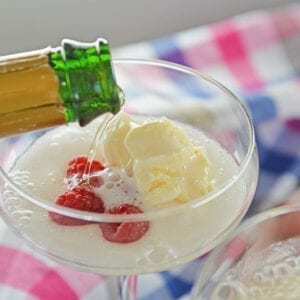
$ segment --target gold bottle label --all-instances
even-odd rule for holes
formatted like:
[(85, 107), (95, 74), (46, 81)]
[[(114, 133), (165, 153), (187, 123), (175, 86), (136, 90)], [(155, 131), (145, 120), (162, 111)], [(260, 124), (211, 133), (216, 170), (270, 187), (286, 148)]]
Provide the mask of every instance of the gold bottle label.
[(35, 51), (22, 56), (9, 56), (0, 60), (0, 137), (11, 135), (42, 128), (66, 123), (63, 103), (59, 91), (59, 83), (55, 74), (48, 62), (48, 56), (46, 51)]

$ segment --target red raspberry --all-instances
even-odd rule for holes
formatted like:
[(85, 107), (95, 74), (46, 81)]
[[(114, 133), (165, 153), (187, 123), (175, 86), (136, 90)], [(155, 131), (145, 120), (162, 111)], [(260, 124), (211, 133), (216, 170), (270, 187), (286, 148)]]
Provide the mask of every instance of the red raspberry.
[[(63, 206), (79, 210), (93, 212), (104, 213), (104, 206), (101, 198), (97, 197), (93, 192), (82, 187), (78, 186), (69, 191), (66, 192), (58, 196), (55, 203)], [(51, 219), (56, 223), (62, 225), (73, 226), (80, 225), (91, 224), (91, 222), (70, 217), (66, 216), (53, 212), (49, 212)]]
[[(88, 174), (88, 172), (91, 174), (95, 172), (100, 171), (104, 169), (103, 165), (98, 161), (94, 160), (90, 161), (89, 162), (86, 156), (78, 156), (69, 161), (67, 171), (67, 178), (70, 179), (74, 177), (78, 180), (82, 179), (82, 178), (84, 174)], [(96, 176), (95, 177), (91, 177), (89, 180), (89, 184), (93, 187), (99, 187), (102, 183), (100, 178)]]
[[(149, 228), (149, 221), (141, 221), (139, 222), (135, 222), (113, 223), (100, 223), (100, 227), (102, 231), (103, 237), (107, 240), (111, 242), (120, 243), (130, 243), (138, 240), (143, 237)], [(129, 204), (121, 204), (118, 206), (112, 207), (106, 211), (106, 213), (115, 214), (129, 214), (142, 213), (142, 211), (137, 207), (133, 205)]]

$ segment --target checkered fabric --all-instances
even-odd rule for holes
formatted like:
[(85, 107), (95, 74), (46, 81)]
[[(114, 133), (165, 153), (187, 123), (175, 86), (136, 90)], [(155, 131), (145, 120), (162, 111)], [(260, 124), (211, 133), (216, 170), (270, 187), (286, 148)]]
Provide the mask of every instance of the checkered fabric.
[[(299, 187), (300, 169), (300, 4), (293, 4), (276, 10), (268, 11), (257, 11), (238, 16), (228, 20), (178, 33), (156, 40), (127, 46), (114, 50), (114, 57), (128, 57), (157, 58), (182, 64), (206, 73), (220, 81), (246, 102), (252, 115), (255, 127), (260, 160), (260, 176), (256, 195), (248, 215), (279, 204), (296, 192)], [(0, 300), (12, 299), (16, 300), (41, 299), (45, 300), (108, 299), (112, 292), (106, 287), (114, 285), (112, 279), (71, 269), (44, 258), (35, 253), (14, 236), (0, 220)], [(198, 259), (178, 268), (155, 274), (141, 275), (138, 280), (137, 298), (142, 300), (187, 298), (195, 279), (201, 268), (204, 259)], [(296, 199), (300, 195), (299, 190)]]

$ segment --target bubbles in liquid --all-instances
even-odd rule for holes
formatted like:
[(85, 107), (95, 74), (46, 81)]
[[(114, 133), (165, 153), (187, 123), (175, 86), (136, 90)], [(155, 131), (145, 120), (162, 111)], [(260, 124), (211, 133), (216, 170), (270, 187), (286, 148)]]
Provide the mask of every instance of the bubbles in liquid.
[(31, 219), (31, 218), (27, 216), (24, 216), (19, 219), (19, 224), (22, 226), (30, 225)]
[(158, 262), (162, 260), (167, 261), (168, 261), (173, 258), (176, 254), (171, 252), (173, 251), (166, 246), (157, 244), (159, 245), (153, 245), (153, 249), (147, 251), (145, 256), (146, 256), (149, 261), (154, 262)]
[(118, 168), (109, 168), (102, 172), (103, 185), (94, 191), (99, 195), (103, 201), (106, 207), (111, 207), (117, 205), (121, 203), (127, 203), (132, 204), (137, 206), (141, 206), (141, 203), (139, 195), (135, 182), (133, 178), (128, 176), (125, 171)]
[(11, 197), (6, 197), (4, 200), (7, 205), (16, 207), (17, 206), (18, 206), (20, 202), (18, 198), (14, 196), (9, 196)]
[[(21, 202), (22, 200), (17, 192), (10, 186), (6, 184), (2, 195), (4, 204), (6, 205), (6, 210), (10, 215), (19, 225), (24, 226), (29, 225), (31, 221), (32, 214), (33, 214), (32, 210), (24, 208)], [(32, 191), (32, 190), (36, 189), (34, 183), (30, 181), (30, 172), (18, 170), (11, 174), (11, 179), (15, 184), (20, 185), (28, 190)]]
[(114, 181), (115, 182), (120, 180), (121, 178), (120, 174), (116, 173), (110, 173), (108, 176), (109, 180)]
[(217, 285), (212, 294), (210, 299), (219, 300), (217, 299), (243, 300), (300, 300), (300, 257), (297, 252), (300, 246), (300, 238), (295, 238), (287, 241), (274, 244), (265, 249), (260, 254), (254, 254), (250, 259), (250, 268), (256, 265), (256, 269), (250, 274), (246, 274), (248, 266), (243, 259), (234, 267), (226, 272), (222, 281)]
[(288, 265), (293, 268), (294, 268), (296, 267), (298, 263), (297, 258), (293, 257), (289, 258), (286, 260), (287, 265)]
[(114, 186), (115, 185), (111, 182), (108, 183), (104, 186), (109, 189), (112, 189)]
[(218, 300), (237, 299), (244, 299), (245, 294), (243, 285), (241, 283), (233, 282), (231, 283), (221, 284), (217, 289), (215, 293), (214, 294), (214, 300)]
[(11, 213), (11, 215), (21, 226), (28, 225), (30, 224), (31, 216), (32, 216), (32, 212), (28, 210), (13, 210)]

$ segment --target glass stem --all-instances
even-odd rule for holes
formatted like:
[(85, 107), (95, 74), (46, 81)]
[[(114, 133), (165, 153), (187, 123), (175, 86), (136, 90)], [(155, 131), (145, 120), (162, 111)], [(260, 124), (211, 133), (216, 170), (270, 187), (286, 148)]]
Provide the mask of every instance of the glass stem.
[(117, 285), (119, 293), (119, 299), (122, 300), (136, 300), (137, 280), (137, 276), (133, 275), (129, 275), (131, 276), (119, 276), (117, 279)]

